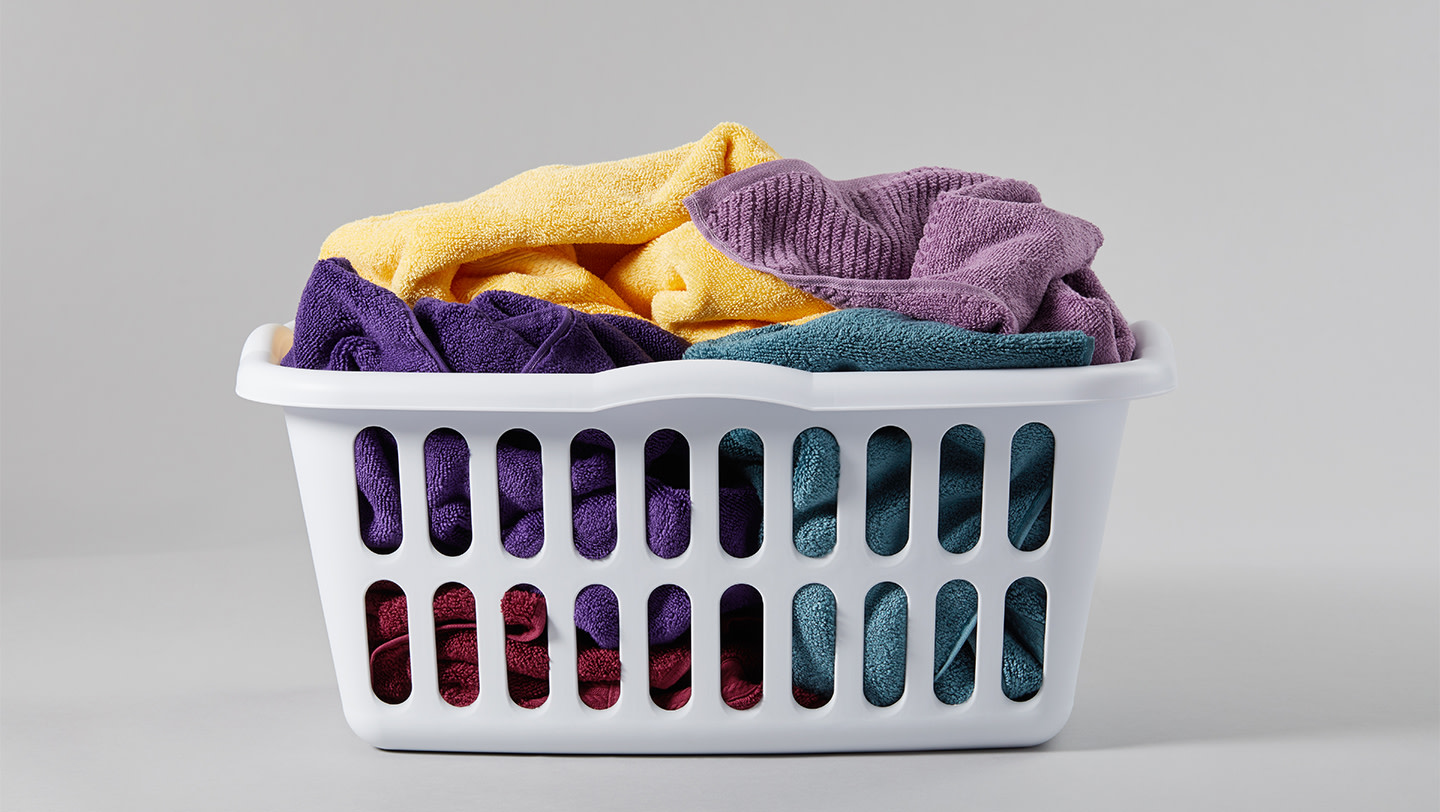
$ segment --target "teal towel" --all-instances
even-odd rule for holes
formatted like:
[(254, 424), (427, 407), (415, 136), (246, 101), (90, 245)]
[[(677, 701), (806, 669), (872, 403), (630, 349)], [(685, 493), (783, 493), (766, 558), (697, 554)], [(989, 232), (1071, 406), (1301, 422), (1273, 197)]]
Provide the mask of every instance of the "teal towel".
[[(976, 369), (1083, 366), (1090, 363), (1094, 340), (1080, 332), (1001, 335), (975, 332), (878, 309), (838, 310), (801, 325), (772, 325), (693, 345), (683, 357), (752, 361), (818, 372)], [(839, 479), (839, 446), (828, 431), (814, 427), (798, 434), (793, 450), (794, 544), (803, 555), (822, 558), (836, 543), (835, 511)], [(885, 427), (873, 434), (867, 448), (866, 540), (870, 548), (879, 555), (897, 554), (909, 539), (910, 439), (900, 428)], [(939, 538), (942, 547), (953, 554), (968, 551), (978, 542), (985, 439), (976, 428), (961, 425), (944, 434), (941, 449)], [(1045, 425), (1028, 424), (1013, 436), (1008, 529), (1011, 542), (1021, 550), (1035, 550), (1048, 539), (1055, 436)], [(898, 586), (881, 583), (866, 598), (864, 691), (869, 702), (891, 705), (903, 693), (906, 595)], [(1040, 582), (1022, 578), (1007, 597), (1002, 683), (1007, 696), (1019, 700), (1035, 695), (1042, 681), (1045, 593)], [(969, 584), (953, 581), (938, 595), (935, 692), (945, 702), (964, 702), (973, 691), (976, 596)], [(792, 680), (797, 687), (826, 698), (833, 693), (835, 601), (828, 589), (812, 584), (797, 591), (793, 606)], [(744, 479), (763, 497), (763, 448), (758, 434), (744, 429), (728, 433), (719, 446), (723, 477)]]
[(865, 597), (864, 667), (862, 685), (865, 697), (873, 705), (884, 707), (899, 701), (904, 689), (907, 640), (908, 605), (907, 596), (902, 588), (891, 582), (883, 582), (871, 588)]
[(833, 695), (836, 622), (836, 601), (831, 590), (820, 584), (813, 583), (803, 586), (796, 592), (792, 617), (792, 684), (825, 700)]
[(1002, 661), (1002, 690), (1011, 700), (1022, 701), (1028, 699), (1038, 693), (1042, 680), (1047, 594), (1043, 584), (1034, 578), (1025, 577), (1014, 582), (1007, 591), (1005, 610), (1005, 631)]
[(1006, 334), (996, 334), (971, 331), (938, 322), (916, 320), (892, 311), (874, 308), (859, 308), (834, 311), (799, 325), (774, 324), (695, 344), (683, 354), (686, 359), (726, 359), (752, 361), (817, 372), (950, 370), (1084, 366), (1091, 362), (1095, 340), (1081, 331)]
[(948, 704), (959, 704), (969, 699), (973, 692), (975, 668), (975, 637), (978, 597), (974, 586), (962, 580), (953, 580), (941, 587), (936, 600), (936, 623), (934, 688), (937, 698)]
[[(937, 596), (934, 688), (936, 696), (946, 704), (959, 704), (969, 699), (973, 692), (975, 665), (977, 592), (972, 585), (962, 580), (955, 580), (943, 585)], [(1023, 578), (1013, 583), (1007, 593), (1004, 617), (1005, 628), (1002, 653), (1002, 691), (1012, 700), (1021, 701), (1031, 698), (1038, 692), (1043, 680), (1044, 632), (1047, 594), (1043, 585), (1034, 578)]]

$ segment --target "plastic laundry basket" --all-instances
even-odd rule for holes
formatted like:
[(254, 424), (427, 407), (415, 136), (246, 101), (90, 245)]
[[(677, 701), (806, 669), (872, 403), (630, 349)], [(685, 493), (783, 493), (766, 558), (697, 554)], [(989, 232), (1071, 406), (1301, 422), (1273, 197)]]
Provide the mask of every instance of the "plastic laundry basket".
[[(1129, 400), (1166, 393), (1176, 385), (1171, 343), (1162, 327), (1138, 322), (1136, 359), (1122, 364), (1039, 370), (814, 373), (732, 361), (683, 361), (634, 366), (588, 375), (370, 373), (299, 370), (277, 365), (290, 333), (283, 325), (263, 325), (251, 334), (241, 356), (236, 391), (245, 398), (284, 407), (345, 718), (363, 740), (386, 749), (507, 752), (644, 753), (800, 752), (1022, 746), (1042, 743), (1059, 732), (1069, 715), (1112, 481)], [(837, 439), (841, 457), (835, 551), (822, 558), (806, 558), (791, 544), (791, 455), (787, 453), (800, 431), (823, 426)], [(659, 428), (676, 430), (689, 441), (692, 516), (690, 549), (678, 558), (661, 560), (645, 545), (644, 442)], [(752, 429), (764, 440), (764, 544), (751, 558), (731, 558), (718, 545), (718, 444), (727, 431)], [(526, 429), (540, 440), (543, 465), (544, 546), (533, 559), (513, 558), (499, 543), (496, 440), (510, 429)], [(617, 547), (603, 560), (586, 560), (575, 551), (571, 518), (570, 443), (578, 431), (604, 430), (615, 443)], [(422, 444), (438, 427), (459, 431), (470, 448), (474, 541), (462, 556), (444, 556), (430, 544)], [(866, 545), (866, 446), (873, 432), (889, 425), (903, 429), (912, 441), (909, 539), (901, 553), (879, 556)], [(1033, 553), (1017, 550), (1006, 535), (1011, 436), (1031, 421), (1049, 426), (1056, 439), (1050, 537)], [(570, 622), (576, 594), (590, 583), (608, 585), (620, 602), (621, 687), (617, 704), (597, 711), (582, 703), (577, 692), (575, 627)], [(948, 553), (938, 542), (940, 438), (953, 426), (976, 426), (985, 436), (980, 542), (965, 554)], [(521, 582), (539, 587), (548, 600), (549, 699), (537, 709), (521, 708), (506, 690), (505, 631), (496, 608), (504, 591)], [(663, 710), (652, 702), (648, 681), (647, 597), (662, 583), (684, 587), (692, 601), (692, 697), (680, 710)], [(364, 547), (359, 534), (354, 450), (357, 433), (373, 425), (388, 430), (397, 441), (403, 540), (397, 551), (383, 556)], [(748, 710), (731, 709), (720, 696), (719, 598), (734, 584), (750, 584), (763, 595), (763, 700)], [(833, 698), (818, 710), (801, 707), (791, 696), (792, 597), (811, 582), (828, 586), (837, 601)], [(876, 708), (862, 693), (864, 599), (868, 589), (887, 580), (901, 586), (909, 599), (904, 693), (894, 705)], [(429, 597), (451, 581), (471, 589), (477, 605), (479, 696), (468, 708), (448, 705), (438, 691), (435, 632)], [(944, 704), (932, 691), (936, 591), (955, 578), (972, 583), (979, 597), (973, 694), (960, 705)], [(1042, 688), (1028, 701), (1011, 701), (1002, 691), (1003, 606), (1009, 585), (1026, 576), (1043, 582), (1047, 596)], [(385, 704), (372, 692), (364, 596), (379, 581), (391, 581), (407, 593), (412, 691), (400, 704)]]

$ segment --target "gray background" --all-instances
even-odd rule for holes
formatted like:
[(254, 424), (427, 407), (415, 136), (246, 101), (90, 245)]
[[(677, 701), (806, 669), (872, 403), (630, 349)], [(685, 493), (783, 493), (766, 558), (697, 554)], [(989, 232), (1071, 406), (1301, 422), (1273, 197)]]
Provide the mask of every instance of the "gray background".
[[(526, 794), (540, 809), (580, 799), (598, 809), (666, 798), (705, 804), (816, 802), (847, 809), (896, 802), (1052, 807), (1088, 797), (1111, 806), (1315, 805), (1435, 808), (1440, 687), (1437, 531), (1440, 272), (1440, 64), (1435, 3), (887, 3), (393, 7), (377, 4), (10, 3), (0, 9), (0, 271), (3, 617), (3, 790), (6, 808), (254, 808), (262, 802), (364, 808), (417, 800), (499, 804)], [(1182, 390), (1131, 409), (1074, 718), (1051, 745), (1022, 752), (770, 759), (554, 759), (381, 754), (353, 739), (339, 715), (281, 414), (232, 395), (237, 350), (254, 325), (289, 319), (323, 236), (354, 218), (468, 196), (531, 166), (622, 158), (695, 140), (721, 119), (745, 123), (786, 156), (804, 158), (835, 178), (939, 164), (1031, 180), (1052, 206), (1096, 222), (1108, 237), (1095, 268), (1128, 317), (1163, 322), (1178, 345)]]

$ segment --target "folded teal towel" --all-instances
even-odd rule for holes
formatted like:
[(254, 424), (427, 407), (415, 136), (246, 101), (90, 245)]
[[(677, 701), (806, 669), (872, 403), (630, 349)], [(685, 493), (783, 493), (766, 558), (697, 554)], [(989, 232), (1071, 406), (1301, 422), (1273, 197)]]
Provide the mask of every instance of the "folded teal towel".
[(997, 334), (972, 331), (937, 322), (916, 320), (896, 312), (874, 308), (837, 310), (799, 325), (775, 324), (697, 343), (685, 352), (684, 358), (745, 360), (819, 372), (951, 370), (1083, 366), (1090, 364), (1095, 340), (1081, 331), (1010, 334)]
[[(1090, 363), (1094, 340), (1080, 332), (1001, 334), (978, 333), (939, 323), (916, 320), (885, 309), (838, 310), (801, 325), (772, 325), (693, 345), (683, 357), (738, 360), (779, 365), (815, 372), (978, 369), (1083, 366)], [(803, 555), (820, 558), (833, 550), (836, 542), (835, 511), (839, 479), (839, 446), (828, 431), (814, 427), (798, 434), (793, 451), (794, 544)], [(910, 439), (901, 428), (885, 427), (873, 434), (867, 448), (866, 540), (879, 555), (897, 554), (909, 540)], [(942, 547), (953, 554), (968, 551), (978, 543), (985, 439), (977, 428), (961, 425), (944, 434), (941, 448), (939, 537)], [(1008, 531), (1018, 549), (1035, 550), (1048, 539), (1055, 436), (1045, 425), (1026, 424), (1011, 439), (1011, 472)], [(880, 584), (867, 595), (864, 691), (869, 702), (891, 705), (903, 693), (906, 594), (894, 584)], [(941, 590), (937, 615), (935, 692), (945, 702), (963, 702), (973, 692), (976, 597), (970, 585), (956, 581)], [(798, 688), (826, 698), (833, 692), (835, 601), (829, 590), (814, 584), (797, 591), (793, 611), (792, 679)], [(1022, 579), (1007, 602), (1002, 683), (1007, 696), (1021, 700), (1038, 692), (1042, 673), (1045, 593), (1038, 581)], [(723, 477), (745, 479), (763, 495), (763, 448), (759, 436), (747, 429), (729, 433), (719, 446)]]

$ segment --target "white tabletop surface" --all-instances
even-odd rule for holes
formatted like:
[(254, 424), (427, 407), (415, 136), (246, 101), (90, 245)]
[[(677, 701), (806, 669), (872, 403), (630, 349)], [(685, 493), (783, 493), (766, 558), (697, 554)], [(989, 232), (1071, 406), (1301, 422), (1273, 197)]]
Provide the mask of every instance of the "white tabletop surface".
[(349, 731), (341, 714), (306, 547), (299, 538), (243, 550), (8, 561), (3, 567), (3, 807), (18, 810), (138, 809), (638, 809), (934, 809), (1434, 809), (1440, 798), (1436, 589), (1429, 566), (1366, 571), (1278, 566), (1184, 569), (1101, 563), (1074, 715), (1065, 731), (1045, 746), (1026, 750), (772, 757), (568, 757), (395, 753), (371, 749)]

